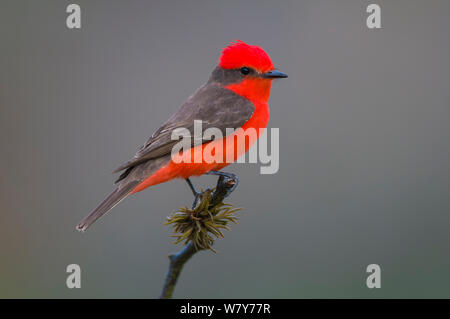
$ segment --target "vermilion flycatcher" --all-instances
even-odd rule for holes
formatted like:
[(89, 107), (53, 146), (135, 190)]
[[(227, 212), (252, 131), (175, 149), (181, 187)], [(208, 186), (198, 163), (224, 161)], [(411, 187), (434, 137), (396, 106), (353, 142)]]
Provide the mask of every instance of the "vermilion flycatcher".
[[(214, 69), (207, 83), (200, 87), (165, 124), (160, 127), (139, 150), (133, 158), (119, 167), (114, 172), (124, 171), (117, 180), (118, 186), (93, 212), (82, 220), (76, 228), (84, 232), (93, 223), (129, 195), (140, 191), (148, 187), (177, 178), (185, 178), (195, 195), (197, 193), (188, 177), (209, 174), (229, 176), (233, 174), (218, 171), (231, 163), (229, 161), (213, 162), (201, 160), (187, 163), (174, 161), (171, 155), (172, 147), (178, 142), (170, 137), (176, 128), (187, 128), (193, 137), (194, 120), (202, 120), (202, 131), (211, 128), (218, 128), (222, 133), (223, 138), (202, 140), (200, 145), (193, 145), (191, 151), (195, 154), (201, 154), (207, 145), (215, 147), (215, 151), (220, 153), (226, 159), (227, 145), (234, 145), (226, 141), (234, 140), (249, 129), (256, 129), (258, 139), (261, 132), (260, 128), (266, 128), (269, 118), (269, 112), (268, 103), (272, 80), (276, 78), (284, 78), (288, 76), (274, 69), (273, 63), (268, 55), (262, 48), (237, 41), (224, 48), (220, 57), (218, 66)], [(233, 161), (245, 153), (256, 140), (247, 142), (241, 152), (234, 150)], [(227, 128), (242, 129), (227, 135)]]

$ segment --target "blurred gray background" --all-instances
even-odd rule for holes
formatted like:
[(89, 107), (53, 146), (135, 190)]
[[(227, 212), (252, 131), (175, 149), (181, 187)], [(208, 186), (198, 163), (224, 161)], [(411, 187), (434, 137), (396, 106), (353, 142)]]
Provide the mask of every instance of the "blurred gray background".
[[(450, 297), (450, 195), (450, 1), (374, 1), (381, 6), (382, 30), (370, 30), (365, 26), (367, 1), (81, 1), (82, 30), (70, 30), (65, 26), (67, 1), (2, 1), (0, 5), (1, 58), (0, 63), (0, 168), (0, 224), (0, 297), (50, 297), (73, 298), (126, 297), (158, 297), (168, 265), (167, 254), (179, 250), (171, 242), (171, 230), (163, 224), (168, 213), (191, 202), (192, 196), (184, 181), (172, 181), (130, 197), (84, 234), (76, 232), (75, 225), (113, 189), (111, 170), (134, 154), (138, 147), (167, 119), (194, 90), (207, 80), (224, 46), (235, 38), (264, 47), (278, 68), (290, 76), (274, 83), (270, 102), (271, 116), (269, 127), (280, 127), (280, 169), (277, 175), (259, 175), (259, 164), (233, 164), (227, 169), (240, 175), (240, 186), (228, 201), (243, 208), (239, 222), (214, 246), (219, 253), (201, 252), (186, 265), (175, 292), (175, 297), (253, 297), (257, 298), (364, 297)], [(378, 263), (382, 270), (382, 289), (369, 290), (365, 285), (367, 264)], [(82, 288), (70, 290), (65, 286), (67, 264), (78, 263), (82, 269)], [(215, 178), (208, 176), (193, 180), (200, 188), (215, 184)]]

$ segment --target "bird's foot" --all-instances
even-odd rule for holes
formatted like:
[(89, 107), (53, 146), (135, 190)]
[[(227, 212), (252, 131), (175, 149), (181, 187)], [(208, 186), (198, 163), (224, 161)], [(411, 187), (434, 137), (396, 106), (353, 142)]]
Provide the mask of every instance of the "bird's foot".
[[(237, 186), (239, 181), (237, 175), (231, 173), (219, 171), (210, 171), (205, 174), (219, 176), (213, 195), (214, 203), (211, 203), (212, 206), (216, 205), (221, 202), (226, 198), (234, 191)], [(203, 192), (198, 192), (188, 177), (186, 181), (190, 188), (194, 196), (194, 200), (192, 205), (192, 209), (198, 206), (202, 199)], [(208, 189), (207, 191), (212, 191)]]
[(205, 174), (219, 176), (217, 183), (216, 188), (214, 192), (215, 198), (221, 198), (221, 201), (222, 200), (229, 196), (236, 188), (238, 184), (239, 180), (236, 174), (226, 172), (218, 171), (210, 171)]
[(187, 178), (186, 181), (190, 188), (194, 196), (194, 200), (192, 205), (192, 209), (194, 209), (199, 203), (200, 202), (202, 193), (197, 191), (193, 184), (189, 178)]

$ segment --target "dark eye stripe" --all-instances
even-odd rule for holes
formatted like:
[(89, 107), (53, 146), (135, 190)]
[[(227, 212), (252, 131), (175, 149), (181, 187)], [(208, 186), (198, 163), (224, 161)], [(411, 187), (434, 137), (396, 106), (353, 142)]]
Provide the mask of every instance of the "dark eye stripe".
[(242, 67), (240, 70), (240, 72), (244, 75), (248, 75), (250, 73), (250, 69), (247, 67)]

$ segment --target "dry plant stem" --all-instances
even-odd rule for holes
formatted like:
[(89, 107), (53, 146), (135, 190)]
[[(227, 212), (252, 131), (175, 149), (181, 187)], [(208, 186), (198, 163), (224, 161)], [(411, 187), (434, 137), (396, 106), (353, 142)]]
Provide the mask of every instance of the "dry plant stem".
[[(169, 268), (161, 294), (159, 299), (169, 299), (171, 298), (179, 276), (186, 262), (198, 251), (192, 242), (189, 242), (183, 249), (176, 253), (169, 255), (170, 263)], [(233, 176), (220, 176), (218, 180), (216, 188), (212, 195), (210, 206), (212, 207), (221, 203), (225, 198), (229, 196), (234, 189), (237, 183), (237, 177)]]
[(176, 253), (169, 256), (170, 262), (169, 268), (163, 288), (162, 293), (161, 291), (160, 299), (167, 299), (171, 298), (176, 284), (179, 276), (184, 265), (197, 251), (192, 242), (188, 243), (183, 249)]

